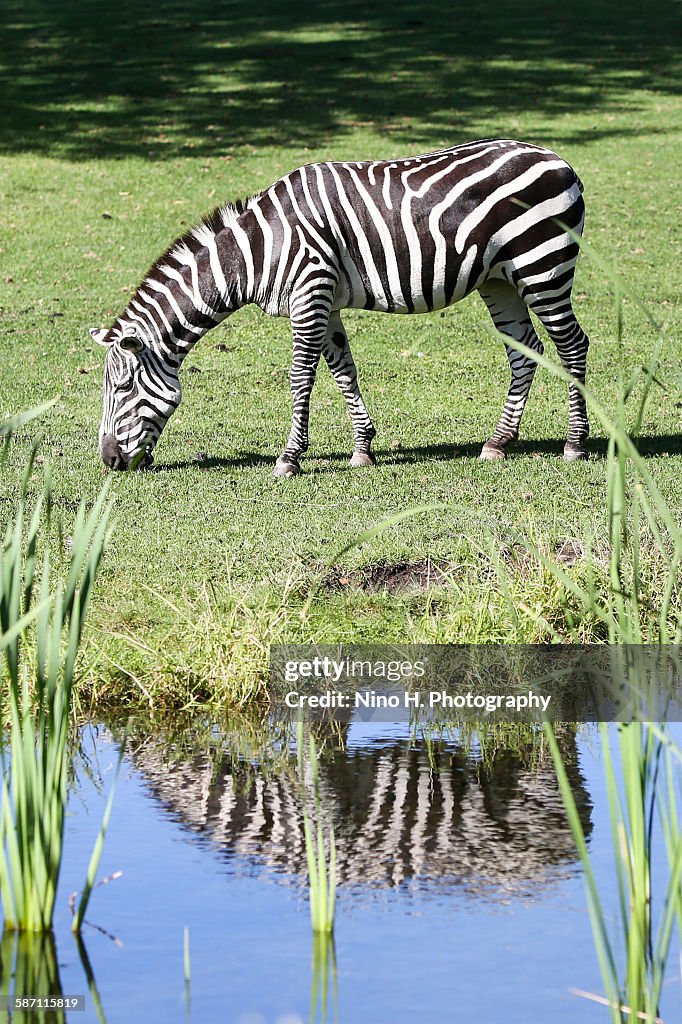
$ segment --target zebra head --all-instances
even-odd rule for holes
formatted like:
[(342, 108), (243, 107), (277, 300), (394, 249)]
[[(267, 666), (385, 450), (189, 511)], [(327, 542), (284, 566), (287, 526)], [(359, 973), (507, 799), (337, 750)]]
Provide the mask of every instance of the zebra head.
[(152, 451), (166, 423), (179, 404), (181, 397), (181, 387), (178, 375), (178, 365), (161, 356), (152, 346), (138, 325), (120, 321), (110, 329), (90, 329), (92, 339), (107, 349), (103, 382), (103, 412), (99, 433), (99, 449), (104, 463), (111, 469), (146, 468), (153, 462)]

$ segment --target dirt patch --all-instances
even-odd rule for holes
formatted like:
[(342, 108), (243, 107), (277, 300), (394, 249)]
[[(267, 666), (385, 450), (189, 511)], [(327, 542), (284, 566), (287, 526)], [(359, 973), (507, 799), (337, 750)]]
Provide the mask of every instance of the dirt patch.
[[(540, 545), (540, 551), (557, 565), (569, 567), (587, 559), (585, 546), (581, 540), (574, 538), (559, 539), (553, 546), (546, 544)], [(537, 566), (539, 562), (538, 556), (529, 548), (519, 541), (508, 544), (503, 544), (500, 548), (500, 555), (506, 565), (523, 569)]]
[[(368, 593), (386, 592), (393, 595), (422, 593), (434, 588), (450, 586), (455, 575), (461, 580), (463, 573), (462, 566), (456, 566), (443, 560), (422, 559), (417, 561), (392, 563), (386, 562), (347, 571), (337, 565), (327, 571), (322, 584), (323, 589), (333, 592), (355, 589)], [(561, 538), (551, 545), (542, 545), (541, 550), (551, 561), (565, 569), (586, 561), (588, 554), (585, 545), (579, 538)], [(536, 573), (540, 563), (537, 555), (519, 541), (500, 545), (499, 554), (504, 564), (517, 575), (523, 576), (531, 572)], [(479, 552), (478, 581), (490, 581), (494, 589), (498, 580), (498, 570), (485, 552)], [(590, 556), (595, 560), (595, 555), (593, 551)]]
[(579, 539), (569, 538), (558, 543), (556, 548), (555, 557), (556, 562), (561, 565), (571, 566), (585, 558), (585, 549), (583, 544)]
[(421, 560), (416, 562), (384, 563), (362, 569), (345, 572), (341, 569), (333, 568), (325, 581), (326, 588), (335, 591), (351, 588), (360, 589), (368, 593), (376, 593), (384, 590), (392, 594), (398, 594), (428, 590), (433, 587), (446, 586), (450, 579), (451, 568), (446, 562), (434, 562), (430, 560)]

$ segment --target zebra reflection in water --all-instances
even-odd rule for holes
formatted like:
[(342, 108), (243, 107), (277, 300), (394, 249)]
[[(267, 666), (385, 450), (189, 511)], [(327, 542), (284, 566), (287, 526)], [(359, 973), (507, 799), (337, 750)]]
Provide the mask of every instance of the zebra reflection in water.
[[(440, 883), (457, 884), (471, 892), (526, 895), (568, 873), (577, 857), (549, 755), (502, 748), (484, 763), (458, 746), (403, 739), (378, 741), (361, 748), (353, 747), (320, 760), (321, 803), (334, 823), (339, 883), (378, 887), (421, 884), (432, 888)], [(219, 757), (204, 754), (167, 765), (161, 744), (148, 739), (133, 750), (133, 762), (145, 777), (154, 796), (190, 828), (219, 845), (227, 856), (252, 859), (281, 871), (305, 877), (307, 871), (299, 784), (289, 770), (262, 773), (226, 754)], [(590, 835), (590, 801), (577, 766), (574, 734), (565, 734), (561, 744), (586, 834)]]

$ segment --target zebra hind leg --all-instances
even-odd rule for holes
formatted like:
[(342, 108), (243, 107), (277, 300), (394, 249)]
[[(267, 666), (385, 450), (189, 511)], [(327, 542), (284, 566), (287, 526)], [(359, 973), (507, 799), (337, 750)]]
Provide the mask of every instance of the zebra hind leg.
[(335, 312), (331, 314), (322, 349), (322, 353), (341, 393), (346, 402), (354, 433), (354, 448), (350, 463), (350, 467), (366, 467), (375, 465), (375, 459), (370, 450), (372, 441), (376, 435), (376, 431), (365, 405), (358, 385), (357, 372), (347, 336), (339, 314)]
[[(534, 288), (532, 292), (523, 288), (523, 282), (518, 282), (521, 292), (530, 309), (536, 314), (555, 345), (565, 370), (581, 385), (585, 384), (587, 353), (589, 346), (589, 339), (577, 319), (571, 305), (571, 280), (560, 295), (555, 294), (550, 298)], [(569, 384), (569, 417), (567, 439), (564, 448), (564, 459), (568, 461), (587, 460), (589, 456), (587, 441), (589, 434), (589, 423), (584, 393), (574, 384)]]
[[(479, 457), (485, 460), (504, 460), (506, 445), (518, 438), (519, 426), (537, 366), (536, 362), (510, 346), (505, 345), (511, 371), (511, 381), (500, 420), (492, 436), (484, 444)], [(543, 346), (533, 327), (526, 305), (514, 287), (501, 280), (491, 279), (478, 289), (486, 305), (497, 330), (542, 355)]]

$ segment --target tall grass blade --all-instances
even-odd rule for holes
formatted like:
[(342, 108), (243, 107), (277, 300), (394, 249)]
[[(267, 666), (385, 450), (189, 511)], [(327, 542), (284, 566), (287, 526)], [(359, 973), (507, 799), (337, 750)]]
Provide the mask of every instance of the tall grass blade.
[(311, 922), (314, 933), (329, 933), (333, 932), (336, 900), (336, 856), (334, 832), (331, 820), (327, 822), (329, 841), (329, 859), (328, 863), (324, 832), (323, 812), (320, 793), (318, 758), (314, 738), (310, 736), (309, 751), (309, 760), (311, 771), (314, 817), (310, 810), (304, 759), (304, 733), (303, 722), (300, 718), (297, 725), (297, 760), (299, 784), (301, 789), (305, 846), (309, 880), (309, 893)]
[(120, 771), (121, 764), (125, 753), (127, 730), (121, 742), (112, 784), (99, 831), (93, 849), (88, 867), (85, 884), (72, 923), (72, 932), (80, 932), (82, 926), (99, 865), (111, 814), (117, 781)]
[(618, 973), (614, 954), (606, 926), (606, 921), (595, 876), (593, 872), (586, 839), (574, 795), (561, 756), (552, 725), (546, 721), (543, 726), (555, 767), (562, 797), (573, 836), (584, 871), (588, 902), (588, 909), (603, 980), (612, 1009), (612, 1019), (615, 1024), (622, 1024), (619, 1012), (616, 1008), (621, 1002), (618, 981)]
[(185, 983), (189, 984), (191, 980), (190, 942), (189, 937), (189, 928), (185, 927), (183, 937), (183, 954), (184, 976)]
[[(0, 549), (0, 652), (4, 657), (8, 684), (6, 709), (10, 720), (9, 757), (0, 746), (1, 787), (0, 792), (0, 892), (6, 929), (43, 932), (51, 929), (62, 856), (65, 810), (68, 792), (67, 769), (72, 697), (77, 658), (84, 622), (107, 537), (111, 510), (106, 484), (89, 512), (82, 502), (77, 514), (66, 584), (53, 581), (46, 530), (51, 514), (51, 494), (48, 474), (30, 515), (27, 509), (28, 479), (34, 463), (35, 447), (26, 471), (14, 515), (10, 517)], [(16, 427), (38, 415), (43, 409), (24, 414), (0, 426), (0, 432), (9, 437)], [(109, 803), (90, 867), (91, 873), (99, 857), (110, 810)], [(39, 548), (45, 548), (40, 561)]]
[(8, 418), (0, 422), (0, 437), (7, 437), (23, 426), (42, 415), (55, 405), (59, 398), (55, 397), (54, 399)]
[[(673, 752), (658, 739), (662, 727), (650, 728), (637, 721), (619, 727), (617, 745), (619, 753), (620, 787), (612, 750), (608, 725), (601, 723), (602, 747), (620, 917), (618, 933), (622, 938), (622, 952), (619, 958), (609, 936), (607, 915), (601, 902), (590, 856), (571, 789), (551, 725), (544, 726), (557, 773), (562, 797), (583, 869), (594, 938), (612, 1019), (621, 1024), (625, 1012), (628, 1020), (657, 1020), (660, 1014), (659, 1006), (675, 920), (682, 924), (682, 843), (677, 806), (679, 799), (680, 769), (673, 773)], [(654, 812), (658, 806), (668, 855), (669, 873), (660, 888), (658, 904), (658, 925), (654, 929), (652, 848), (654, 836)], [(666, 777), (660, 778), (658, 767), (663, 749), (665, 759)]]

